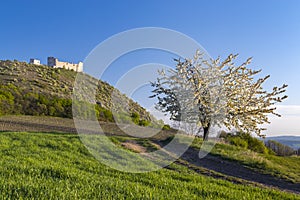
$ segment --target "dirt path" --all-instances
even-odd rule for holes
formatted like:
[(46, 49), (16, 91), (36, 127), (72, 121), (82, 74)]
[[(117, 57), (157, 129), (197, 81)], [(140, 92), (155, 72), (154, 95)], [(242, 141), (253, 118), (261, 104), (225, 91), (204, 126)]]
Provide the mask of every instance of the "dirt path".
[(72, 133), (76, 133), (76, 129), (75, 129), (73, 120), (71, 119), (59, 118), (53, 117), (21, 116), (3, 116), (1, 117), (0, 118), (0, 131), (15, 131), (36, 132), (53, 132)]
[(283, 179), (278, 178), (268, 174), (263, 174), (255, 171), (251, 169), (236, 162), (233, 162), (223, 159), (220, 157), (209, 154), (205, 157), (201, 159), (198, 158), (199, 151), (193, 148), (189, 148), (184, 154), (181, 158), (182, 159), (192, 164), (230, 176), (242, 179), (253, 182), (259, 183), (267, 186), (276, 187), (282, 190), (288, 190), (300, 194), (300, 183), (293, 183)]

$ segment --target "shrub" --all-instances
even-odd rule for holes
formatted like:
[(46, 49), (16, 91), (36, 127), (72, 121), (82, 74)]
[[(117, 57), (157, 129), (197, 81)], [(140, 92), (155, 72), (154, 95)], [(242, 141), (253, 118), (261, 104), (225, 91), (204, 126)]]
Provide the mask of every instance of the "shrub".
[(111, 122), (115, 121), (114, 120), (113, 115), (111, 111), (106, 109), (103, 111), (104, 118), (108, 121)]
[(8, 114), (13, 111), (14, 107), (14, 98), (12, 94), (8, 91), (0, 91), (0, 115), (3, 114)]
[(171, 129), (170, 125), (166, 124), (164, 126), (163, 124), (162, 130), (170, 130)]
[(134, 123), (138, 125), (140, 121), (140, 117), (138, 113), (135, 112), (131, 114), (131, 118)]
[(236, 146), (238, 146), (249, 149), (258, 153), (261, 153), (266, 154), (270, 151), (266, 147), (263, 142), (258, 139), (253, 137), (249, 134), (242, 132), (237, 132), (236, 134), (232, 136), (230, 135), (227, 136), (227, 141)]
[(143, 119), (141, 121), (140, 119), (138, 125), (143, 126), (149, 126), (151, 124), (150, 121)]
[(242, 138), (243, 140), (247, 141), (248, 145), (248, 149), (249, 149), (256, 152), (261, 153), (268, 153), (268, 149), (265, 146), (263, 142), (258, 139), (253, 137), (249, 134), (243, 132), (239, 132), (238, 131), (237, 136)]
[(241, 147), (246, 149), (248, 148), (248, 144), (247, 141), (246, 141), (239, 137), (231, 137), (230, 140), (229, 138), (230, 144)]
[(250, 137), (253, 139), (249, 139), (248, 144), (248, 148), (254, 151), (260, 153), (264, 153), (265, 155), (268, 151), (263, 142), (257, 139), (258, 138), (254, 138)]

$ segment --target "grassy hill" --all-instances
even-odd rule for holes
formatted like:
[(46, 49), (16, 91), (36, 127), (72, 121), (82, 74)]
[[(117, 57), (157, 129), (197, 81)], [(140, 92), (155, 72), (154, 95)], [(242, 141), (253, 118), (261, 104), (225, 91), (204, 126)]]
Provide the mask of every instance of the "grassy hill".
[[(158, 171), (140, 174), (134, 174), (117, 171), (97, 161), (84, 146), (77, 135), (72, 118), (71, 107), (72, 103), (71, 99), (74, 80), (78, 73), (63, 69), (53, 69), (46, 66), (38, 66), (16, 61), (0, 61), (0, 199), (148, 199), (300, 199), (300, 158), (295, 156), (289, 157), (281, 157), (270, 154), (258, 153), (245, 148), (231, 145), (222, 141), (217, 143), (210, 154), (206, 158), (201, 160), (197, 157), (199, 149), (203, 143), (202, 139), (196, 138), (190, 149), (179, 159), (174, 163)], [(125, 135), (113, 121), (111, 110), (118, 110), (123, 106), (111, 102), (110, 95), (114, 88), (107, 83), (97, 80), (83, 73), (86, 81), (97, 82), (97, 101), (101, 102), (101, 106), (92, 104), (99, 113), (100, 124), (106, 135), (112, 141), (120, 148), (133, 154), (153, 151), (168, 143), (174, 134), (174, 130), (163, 130), (158, 134), (148, 139), (136, 138)], [(140, 123), (153, 117), (134, 101), (117, 91), (118, 97), (129, 103), (131, 115), (128, 119)], [(268, 178), (267, 183), (256, 181), (256, 176), (261, 179)], [(145, 132), (156, 127), (143, 127)], [(246, 178), (245, 171), (250, 177)]]
[(258, 185), (244, 184), (237, 184), (227, 180), (217, 179), (200, 174), (183, 165), (176, 163), (172, 164), (167, 168), (154, 172), (139, 174), (126, 173), (114, 170), (98, 162), (84, 147), (76, 134), (38, 133), (14, 132), (2, 132), (0, 135), (0, 196), (4, 199), (23, 199), (21, 198), (33, 199), (114, 199), (227, 199), (300, 199), (298, 195), (277, 190)]
[[(93, 199), (97, 198), (112, 199), (225, 199), (300, 199), (300, 195), (281, 190), (299, 191), (300, 179), (300, 157), (282, 157), (255, 152), (222, 142), (217, 143), (210, 154), (206, 158), (199, 160), (198, 155), (198, 149), (202, 144), (202, 139), (196, 138), (191, 148), (192, 152), (185, 155), (174, 163), (158, 171), (141, 174), (134, 174), (116, 171), (100, 163), (92, 156), (81, 142), (77, 134), (72, 120), (64, 118), (20, 116), (1, 116), (0, 121), (1, 126), (0, 139), (0, 195), (11, 199), (20, 198), (40, 198), (51, 199), (55, 198), (76, 199)], [(167, 144), (172, 134), (172, 130), (148, 139), (136, 138), (125, 135), (112, 123), (102, 122), (101, 126), (107, 134), (105, 135), (119, 147), (129, 152), (137, 153), (150, 152), (160, 147), (156, 144)], [(242, 168), (248, 169), (251, 176), (248, 180), (246, 176)], [(272, 176), (265, 184), (257, 180)], [(20, 132), (10, 132), (14, 130)]]
[[(42, 115), (72, 118), (72, 107), (71, 97), (72, 99), (73, 86), (77, 73), (71, 70), (60, 69), (56, 69), (41, 65), (39, 66), (22, 62), (6, 60), (8, 61), (0, 61), (0, 115), (11, 114)], [(84, 77), (84, 81), (90, 83), (86, 89), (87, 91), (93, 87), (97, 87), (96, 95), (96, 99), (99, 105), (96, 105), (100, 114), (99, 115), (100, 120), (104, 120), (113, 121), (111, 111), (116, 111), (121, 113), (125, 110), (120, 102), (128, 102), (130, 114), (137, 113), (141, 120), (155, 121), (153, 117), (142, 107), (137, 103), (130, 99), (113, 87), (107, 83), (96, 79), (86, 74), (80, 74)], [(115, 97), (121, 101), (114, 103), (111, 99), (111, 94), (114, 90)]]

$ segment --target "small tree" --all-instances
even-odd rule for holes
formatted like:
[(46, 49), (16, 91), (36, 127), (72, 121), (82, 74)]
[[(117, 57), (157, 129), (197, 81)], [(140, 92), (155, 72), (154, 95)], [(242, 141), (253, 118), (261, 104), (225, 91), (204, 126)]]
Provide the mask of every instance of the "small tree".
[(254, 76), (261, 72), (261, 70), (253, 70), (247, 67), (251, 62), (251, 58), (241, 65), (237, 66), (233, 63), (238, 55), (229, 55), (222, 63), (219, 57), (217, 60), (206, 60), (198, 50), (193, 59), (185, 59), (182, 61), (179, 59), (175, 59), (177, 68), (166, 71), (159, 71), (160, 77), (151, 86), (155, 88), (152, 92), (155, 94), (150, 98), (158, 97), (157, 109), (170, 114), (170, 119), (173, 120), (188, 123), (197, 124), (199, 128), (204, 130), (203, 139), (206, 140), (209, 133), (209, 128), (214, 125), (224, 125), (230, 129), (234, 128), (248, 133), (254, 132), (259, 136), (264, 136), (261, 131), (266, 130), (259, 126), (265, 123), (270, 123), (268, 120), (268, 114), (280, 115), (275, 112), (274, 104), (288, 97), (280, 95), (286, 91), (287, 84), (280, 87), (274, 87), (272, 91), (268, 92), (262, 89), (262, 84), (270, 77), (269, 75), (255, 80)]

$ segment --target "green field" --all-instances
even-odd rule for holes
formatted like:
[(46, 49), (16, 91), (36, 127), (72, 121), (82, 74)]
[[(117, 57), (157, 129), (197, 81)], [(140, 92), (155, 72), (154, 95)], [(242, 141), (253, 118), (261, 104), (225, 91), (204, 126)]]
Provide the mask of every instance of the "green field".
[[(211, 154), (233, 161), (238, 162), (249, 167), (254, 170), (261, 172), (261, 173), (270, 174), (277, 177), (286, 179), (291, 181), (295, 183), (300, 183), (300, 156), (291, 156), (285, 157), (267, 154), (258, 153), (250, 150), (235, 146), (224, 143), (217, 143), (214, 147), (211, 152)], [(202, 144), (202, 139), (196, 139), (193, 144), (194, 148), (199, 148)]]
[(0, 135), (0, 169), (0, 193), (1, 199), (300, 199), (300, 196), (294, 194), (272, 189), (232, 183), (228, 181), (217, 179), (199, 174), (182, 165), (177, 164), (173, 164), (167, 169), (163, 169), (153, 172), (139, 174), (127, 173), (114, 170), (100, 163), (92, 157), (83, 145), (76, 134), (40, 133), (14, 132), (2, 132)]

